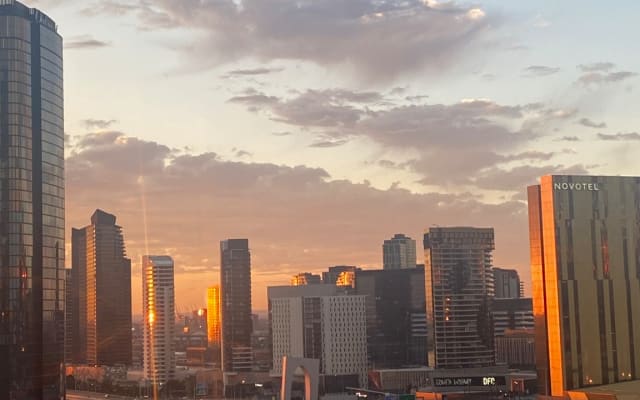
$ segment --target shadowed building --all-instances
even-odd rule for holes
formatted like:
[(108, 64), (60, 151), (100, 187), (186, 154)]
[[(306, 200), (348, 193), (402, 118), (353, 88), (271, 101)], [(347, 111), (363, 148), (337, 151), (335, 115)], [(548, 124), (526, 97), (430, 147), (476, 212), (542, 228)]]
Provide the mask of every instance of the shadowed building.
[(633, 177), (571, 176), (543, 176), (540, 184), (528, 188), (533, 303), (536, 340), (536, 359), (540, 394), (561, 396), (570, 390), (637, 379), (640, 360), (640, 178)]
[(64, 346), (65, 213), (64, 172), (63, 53), (62, 39), (53, 20), (38, 10), (29, 8), (17, 1), (0, 0), (0, 399), (12, 400), (17, 399), (60, 399), (64, 394), (63, 372)]
[(493, 297), (492, 254), (494, 247), (494, 228), (449, 227), (447, 228), (431, 228), (424, 236), (425, 262), (425, 286), (428, 329), (435, 354), (429, 354), (429, 364), (438, 368), (462, 368), (485, 367), (495, 365), (494, 343), (490, 304)]
[(132, 360), (132, 342), (131, 285), (131, 261), (126, 256), (122, 228), (116, 224), (116, 217), (101, 210), (96, 210), (91, 218), (91, 224), (81, 229), (73, 229), (72, 234), (72, 291), (74, 315), (72, 325), (71, 346), (74, 362), (95, 365), (112, 365), (121, 364), (130, 365)]
[(383, 269), (399, 269), (416, 268), (416, 241), (402, 234), (395, 234), (393, 238), (384, 241), (383, 246)]
[(495, 298), (520, 298), (524, 297), (523, 290), (523, 286), (518, 273), (516, 270), (511, 269), (493, 268), (494, 282), (495, 294)]
[(230, 239), (220, 242), (221, 268), (220, 284), (221, 294), (221, 322), (222, 364), (224, 372), (250, 371), (252, 367), (251, 336), (252, 331), (251, 304), (251, 262), (248, 239)]

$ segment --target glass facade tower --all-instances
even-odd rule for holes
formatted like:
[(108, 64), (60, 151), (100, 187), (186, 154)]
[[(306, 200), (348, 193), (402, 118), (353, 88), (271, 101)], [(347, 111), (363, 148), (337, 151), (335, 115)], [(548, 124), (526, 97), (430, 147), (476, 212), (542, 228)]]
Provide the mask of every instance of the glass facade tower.
[(540, 394), (562, 396), (569, 390), (637, 379), (640, 357), (640, 177), (543, 176), (540, 185), (528, 187), (530, 241), (533, 301), (536, 336), (536, 358)]
[(59, 399), (64, 396), (63, 369), (64, 345), (64, 149), (63, 102), (62, 39), (53, 20), (37, 10), (29, 8), (14, 0), (0, 0), (0, 361), (0, 398), (9, 400), (26, 399)]

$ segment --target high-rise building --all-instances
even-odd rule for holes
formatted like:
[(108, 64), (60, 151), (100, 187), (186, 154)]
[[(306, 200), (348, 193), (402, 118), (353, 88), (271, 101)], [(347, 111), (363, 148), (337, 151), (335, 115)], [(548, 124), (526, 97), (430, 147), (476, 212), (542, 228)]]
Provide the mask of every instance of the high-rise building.
[(175, 326), (174, 262), (170, 256), (142, 256), (143, 317), (144, 345), (143, 356), (144, 372), (146, 379), (150, 380), (155, 387), (161, 386), (171, 379), (175, 379), (175, 352), (174, 348)]
[(356, 281), (355, 294), (365, 295), (369, 366), (373, 369), (387, 369), (418, 366), (424, 366), (427, 362), (427, 338), (425, 304), (424, 266), (410, 269), (380, 270), (361, 270), (356, 272)]
[(221, 320), (220, 289), (219, 285), (209, 286), (207, 290), (207, 332), (208, 346), (213, 352), (213, 358), (215, 362), (220, 362), (221, 340)]
[(439, 368), (468, 368), (493, 366), (495, 362), (493, 328), (491, 320), (491, 301), (493, 297), (492, 252), (494, 248), (494, 232), (492, 228), (448, 227), (431, 228), (424, 236), (426, 310), (430, 344), (434, 351), (429, 353), (429, 365)]
[(562, 396), (568, 390), (638, 379), (640, 375), (640, 264), (640, 177), (568, 176), (543, 176), (538, 185), (528, 187), (529, 217), (533, 301), (536, 341), (536, 359), (540, 394)]
[(300, 273), (295, 275), (291, 279), (291, 285), (296, 286), (312, 284), (319, 284), (323, 282), (320, 275), (309, 273)]
[(534, 326), (533, 307), (531, 298), (509, 298), (501, 299), (495, 298), (492, 303), (492, 315), (494, 330), (494, 337), (503, 337), (506, 330), (533, 330)]
[(72, 229), (72, 297), (73, 315), (71, 341), (71, 346), (74, 362), (109, 366), (122, 364), (130, 366), (132, 359), (132, 337), (131, 284), (131, 261), (126, 256), (124, 240), (121, 227), (116, 224), (116, 216), (97, 209), (91, 217), (91, 224), (81, 229)]
[(402, 234), (396, 234), (390, 239), (383, 242), (383, 269), (397, 269), (416, 268), (416, 241)]
[(72, 335), (73, 331), (73, 298), (72, 269), (65, 269), (65, 324), (64, 347), (64, 357), (65, 363), (70, 364), (73, 362), (73, 354), (72, 349), (73, 339)]
[(343, 294), (336, 285), (322, 284), (321, 285), (268, 287), (270, 320), (272, 339), (273, 369), (274, 374), (282, 374), (282, 356), (313, 358), (320, 360), (320, 372), (323, 376), (324, 387), (327, 392), (343, 391), (345, 386), (360, 387), (366, 386), (367, 372), (367, 350), (365, 296)]
[(63, 45), (55, 22), (39, 10), (30, 8), (15, 0), (0, 0), (0, 182), (0, 308), (0, 399), (60, 399), (64, 394), (63, 370), (64, 352), (65, 207), (64, 178)]
[(495, 294), (495, 298), (519, 298), (524, 297), (523, 286), (518, 273), (516, 270), (511, 269), (493, 268)]
[(251, 336), (252, 331), (251, 306), (251, 260), (248, 239), (229, 239), (220, 242), (221, 268), (220, 284), (221, 308), (222, 364), (224, 372), (250, 371), (252, 367)]

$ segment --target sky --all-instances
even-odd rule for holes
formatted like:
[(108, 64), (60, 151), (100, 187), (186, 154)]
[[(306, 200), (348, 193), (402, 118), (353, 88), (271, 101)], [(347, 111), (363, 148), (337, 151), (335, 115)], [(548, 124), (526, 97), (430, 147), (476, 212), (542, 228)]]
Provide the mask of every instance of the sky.
[(219, 282), (219, 240), (249, 237), (252, 256), (253, 306), (257, 311), (266, 309), (266, 286), (287, 284), (294, 273), (322, 271), (335, 264), (381, 269), (383, 240), (402, 232), (417, 240), (420, 263), (422, 233), (431, 226), (495, 227), (494, 265), (518, 270), (529, 293), (529, 262), (526, 187), (547, 174), (637, 175), (637, 154), (640, 149), (638, 77), (640, 54), (635, 50), (640, 30), (633, 17), (640, 12), (639, 2), (529, 1), (333, 0), (33, 0), (24, 3), (42, 9), (56, 21), (65, 42), (66, 228), (85, 226), (96, 207), (116, 215), (124, 232), (128, 255), (132, 258), (134, 312), (139, 312), (141, 300), (140, 258), (145, 254), (167, 254), (175, 258), (177, 309), (184, 311), (204, 306), (206, 287)]

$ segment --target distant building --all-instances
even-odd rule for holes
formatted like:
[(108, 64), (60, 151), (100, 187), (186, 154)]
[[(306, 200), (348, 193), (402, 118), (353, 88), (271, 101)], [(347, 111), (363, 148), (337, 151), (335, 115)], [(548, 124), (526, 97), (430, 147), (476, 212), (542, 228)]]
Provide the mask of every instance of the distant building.
[(497, 362), (507, 364), (510, 368), (535, 369), (535, 334), (534, 329), (517, 329), (519, 330), (505, 329), (501, 336), (495, 338), (496, 356)]
[(175, 345), (174, 341), (175, 333), (175, 300), (174, 277), (174, 264), (172, 258), (168, 256), (143, 256), (142, 262), (143, 308), (144, 352), (144, 372), (145, 378), (150, 380), (155, 385), (161, 385), (175, 378)]
[(298, 286), (312, 284), (319, 284), (323, 282), (320, 275), (309, 273), (300, 273), (295, 275), (291, 279), (291, 286)]
[(207, 288), (207, 330), (208, 346), (213, 353), (213, 361), (219, 364), (221, 357), (221, 316), (220, 293), (220, 285), (215, 285)]
[(531, 298), (514, 298), (510, 299), (493, 299), (491, 310), (495, 336), (499, 337), (504, 335), (505, 330), (532, 330), (534, 327), (533, 307)]
[(416, 268), (416, 241), (402, 234), (397, 234), (392, 238), (383, 242), (383, 269), (399, 269)]
[(486, 367), (495, 365), (494, 338), (490, 307), (493, 296), (492, 257), (494, 246), (494, 228), (444, 227), (431, 228), (424, 236), (425, 262), (425, 286), (428, 329), (434, 351), (430, 355), (429, 365), (439, 368), (463, 368)]
[(335, 285), (313, 285), (309, 286), (291, 286), (269, 287), (268, 294), (272, 338), (273, 374), (282, 374), (282, 356), (313, 358), (320, 359), (320, 371), (323, 376), (324, 388), (326, 392), (343, 391), (345, 386), (365, 387), (367, 380), (367, 350), (365, 296), (338, 294), (339, 290)]
[(72, 336), (73, 332), (73, 300), (72, 269), (65, 269), (65, 328), (64, 355), (65, 363), (69, 364), (73, 363), (73, 353), (72, 348), (74, 340)]
[(329, 267), (327, 272), (322, 272), (322, 282), (326, 284), (331, 284), (339, 286), (347, 289), (351, 288), (355, 288), (355, 276), (357, 271), (361, 269), (356, 266), (332, 266), (334, 267)]
[(424, 267), (409, 269), (383, 270), (361, 270), (356, 273), (356, 294), (365, 296), (369, 366), (373, 369), (405, 368), (412, 366), (425, 366), (427, 362), (427, 334), (425, 304)]
[(228, 372), (251, 371), (252, 367), (251, 335), (252, 331), (251, 306), (251, 260), (248, 239), (228, 239), (220, 243), (221, 269), (220, 283), (221, 295), (221, 325), (222, 363), (223, 371)]
[[(569, 391), (590, 386), (608, 385), (640, 378), (640, 177), (604, 176), (576, 176), (555, 175), (540, 177), (540, 184), (528, 187), (528, 195), (533, 304), (535, 318), (536, 358), (539, 387), (538, 394), (563, 397)], [(611, 387), (633, 387), (632, 393), (639, 393), (640, 382), (626, 382)]]
[(126, 256), (124, 240), (121, 227), (116, 224), (116, 216), (97, 209), (91, 217), (91, 224), (83, 228), (72, 230), (72, 303), (71, 350), (73, 362), (86, 364), (111, 366), (123, 364), (130, 365), (132, 361), (132, 350), (131, 275), (131, 261)]
[(493, 268), (495, 293), (495, 298), (517, 298), (524, 297), (523, 286), (518, 273), (516, 270), (511, 269)]

